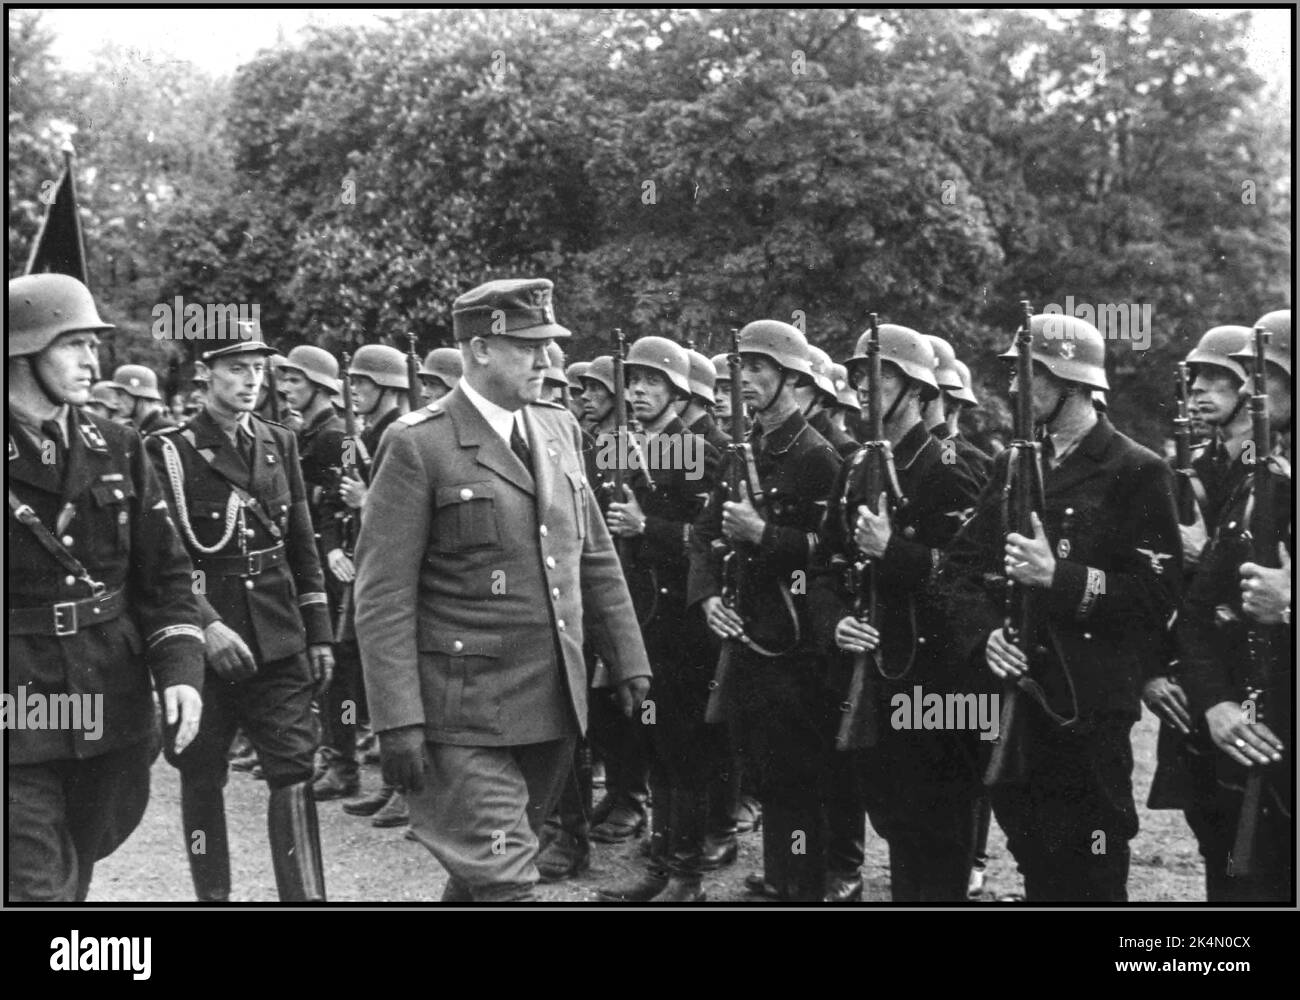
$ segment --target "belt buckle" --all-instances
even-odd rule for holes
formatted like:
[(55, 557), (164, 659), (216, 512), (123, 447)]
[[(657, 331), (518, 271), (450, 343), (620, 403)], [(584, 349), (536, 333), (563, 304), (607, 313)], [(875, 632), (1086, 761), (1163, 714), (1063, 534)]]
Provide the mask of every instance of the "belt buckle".
[(53, 607), (53, 621), (56, 636), (66, 636), (74, 634), (78, 631), (77, 601), (56, 603)]
[(263, 569), (262, 559), (263, 553), (262, 551), (246, 554), (246, 576), (252, 576), (259, 575)]

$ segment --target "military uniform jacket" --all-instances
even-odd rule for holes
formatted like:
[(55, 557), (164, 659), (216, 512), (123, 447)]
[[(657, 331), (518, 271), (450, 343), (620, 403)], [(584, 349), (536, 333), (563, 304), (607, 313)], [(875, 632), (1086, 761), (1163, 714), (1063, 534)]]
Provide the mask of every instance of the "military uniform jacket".
[[(680, 623), (685, 618), (692, 528), (712, 493), (718, 471), (719, 453), (701, 437), (688, 431), (679, 419), (674, 418), (663, 429), (661, 436), (669, 440), (681, 439), (683, 456), (698, 454), (702, 460), (700, 467), (692, 471), (681, 464), (660, 462), (674, 467), (651, 468), (650, 475), (655, 487), (644, 500), (645, 529), (637, 555), (637, 565), (652, 572), (656, 595), (654, 616), (642, 626)], [(675, 447), (664, 456), (678, 454)], [(699, 441), (699, 445), (689, 444), (693, 440)]]
[(832, 413), (828, 410), (822, 409), (808, 419), (808, 423), (833, 447), (842, 460), (847, 461), (853, 456), (860, 446), (847, 432), (839, 427), (833, 422)]
[[(47, 454), (10, 415), (8, 450), (9, 488), (62, 543), (107, 592), (124, 591), (126, 610), (114, 619), (61, 636), (8, 634), (5, 689), (18, 711), (20, 686), (29, 694), (102, 695), (101, 737), (87, 740), (87, 731), (18, 728), (14, 719), (4, 734), (10, 764), (92, 757), (139, 742), (152, 732), (153, 712), (150, 672), (158, 690), (181, 683), (202, 689), (203, 645), (199, 610), (191, 590), (191, 564), (173, 526), (157, 479), (135, 430), (73, 409), (68, 418), (69, 446), (58, 465), (41, 461)], [(8, 609), (42, 608), (92, 597), (91, 587), (70, 574), (10, 510), (7, 525)]]
[[(758, 546), (740, 546), (747, 561), (745, 589), (741, 596), (740, 613), (746, 624), (746, 635), (762, 646), (772, 650), (791, 646), (790, 607), (794, 608), (799, 628), (798, 644), (793, 651), (810, 651), (814, 646), (807, 594), (810, 575), (817, 570), (818, 532), (841, 461), (832, 447), (796, 411), (767, 435), (757, 421), (750, 432), (757, 473), (764, 496), (758, 510), (767, 523)], [(688, 588), (688, 606), (722, 594), (721, 564), (713, 547), (714, 539), (722, 539), (722, 503), (728, 499), (728, 477), (735, 473), (730, 467), (719, 470), (719, 481), (694, 530)]]
[(458, 387), (445, 397), (396, 421), (382, 440), (363, 516), (357, 552), (356, 624), (372, 723), (378, 732), (419, 724), (430, 741), (456, 745), (513, 746), (571, 737), (586, 729), (587, 672), (583, 655), (584, 633), (589, 633), (615, 684), (651, 673), (631, 602), (611, 539), (583, 470), (580, 428), (565, 407), (539, 403), (526, 408), (533, 475)]
[[(1177, 633), (1182, 659), (1180, 678), (1188, 693), (1194, 721), (1200, 722), (1208, 709), (1226, 700), (1240, 704), (1246, 699), (1250, 685), (1250, 621), (1242, 612), (1239, 566), (1252, 560), (1248, 507), (1252, 502), (1252, 475), (1236, 475), (1234, 488), (1222, 503), (1220, 515), (1187, 592), (1185, 605), (1178, 617)], [(1286, 778), (1294, 735), (1294, 664), (1289, 630), (1284, 626), (1270, 627), (1276, 656), (1271, 685), (1259, 703), (1260, 718), (1286, 746), (1284, 761), (1270, 771), (1283, 773), (1277, 787), (1289, 785)], [(1289, 552), (1294, 552), (1292, 510), (1294, 498), (1288, 464), (1274, 469), (1276, 507), (1272, 518)], [(1215, 748), (1214, 753), (1220, 775), (1240, 782), (1244, 770)]]
[(950, 441), (958, 459), (965, 463), (978, 488), (982, 489), (987, 482), (992, 470), (993, 458), (959, 433), (954, 434), (946, 424), (940, 424), (932, 429), (931, 434), (942, 443)]
[(694, 422), (688, 429), (692, 433), (701, 434), (710, 445), (718, 451), (720, 455), (725, 451), (731, 440), (728, 433), (710, 413), (705, 413)]
[[(878, 681), (886, 705), (893, 690), (911, 691), (917, 683), (929, 690), (970, 690), (970, 681), (964, 670), (954, 671), (955, 650), (944, 641), (944, 609), (934, 593), (933, 575), (941, 554), (957, 533), (968, 510), (974, 507), (980, 490), (968, 467), (961, 461), (945, 462), (942, 445), (918, 421), (900, 440), (893, 453), (903, 503), (894, 498), (890, 540), (882, 557), (877, 561), (878, 623), (882, 636), (882, 666), (889, 674), (907, 674), (895, 682)], [(867, 450), (863, 448), (839, 471), (822, 531), (823, 549), (836, 572), (818, 578), (816, 596), (818, 637), (826, 652), (835, 655), (838, 665), (836, 690), (846, 692), (853, 657), (836, 651), (833, 634), (838, 621), (853, 611), (854, 597), (847, 585), (847, 569), (860, 557), (854, 539), (859, 507), (867, 503), (865, 484)]]
[[(1050, 624), (1074, 681), (1079, 711), (1084, 719), (1106, 713), (1137, 720), (1141, 686), (1152, 671), (1160, 669), (1164, 648), (1162, 636), (1179, 600), (1181, 551), (1170, 471), (1162, 459), (1115, 430), (1104, 415), (1099, 415), (1096, 424), (1054, 470), (1044, 460), (1045, 528), (1057, 565), (1050, 588), (1035, 590), (1039, 645), (1051, 647)], [(969, 669), (983, 676), (990, 689), (997, 684), (983, 659), (987, 634), (1003, 625), (1006, 584), (1001, 499), (1010, 450), (997, 456), (992, 477), (977, 501), (975, 512), (949, 547), (941, 569), (944, 597), (950, 608), (950, 640), (969, 655)], [(1058, 657), (1052, 653), (1049, 664), (1031, 666), (1055, 710), (1065, 716), (1073, 707)]]
[[(328, 608), (294, 433), (286, 427), (249, 415), (253, 442), (251, 468), (206, 408), (181, 427), (148, 437), (145, 444), (166, 487), (167, 499), (197, 570), (203, 571), (206, 593), (199, 598), (205, 625), (219, 619), (244, 638), (260, 664), (301, 653), (306, 646), (331, 642)], [(174, 480), (169, 469), (168, 445), (174, 446), (179, 465)], [(236, 486), (256, 503), (260, 518), (236, 491)], [(198, 546), (211, 548), (224, 541), (213, 553), (200, 552)], [(274, 525), (274, 532), (263, 521), (263, 517)]]

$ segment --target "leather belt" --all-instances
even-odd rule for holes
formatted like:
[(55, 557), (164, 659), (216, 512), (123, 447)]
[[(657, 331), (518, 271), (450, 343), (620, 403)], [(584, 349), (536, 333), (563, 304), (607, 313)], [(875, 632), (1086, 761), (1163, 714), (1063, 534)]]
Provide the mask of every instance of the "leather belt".
[(24, 635), (69, 636), (83, 628), (108, 622), (120, 616), (126, 607), (124, 590), (117, 590), (97, 597), (57, 603), (53, 605), (30, 608), (13, 609), (8, 612), (8, 629), (11, 634)]
[(282, 543), (270, 548), (247, 553), (243, 555), (200, 557), (194, 559), (195, 567), (222, 577), (246, 577), (255, 576), (272, 567), (283, 564), (285, 560), (285, 548)]

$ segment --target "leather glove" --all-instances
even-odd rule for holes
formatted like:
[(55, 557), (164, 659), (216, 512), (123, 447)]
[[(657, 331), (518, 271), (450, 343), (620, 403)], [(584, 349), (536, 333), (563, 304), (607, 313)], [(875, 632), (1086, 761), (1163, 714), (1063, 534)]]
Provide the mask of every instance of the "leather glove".
[(421, 724), (379, 732), (382, 774), (385, 783), (408, 792), (419, 792), (423, 790), (426, 764), (424, 749), (424, 728)]

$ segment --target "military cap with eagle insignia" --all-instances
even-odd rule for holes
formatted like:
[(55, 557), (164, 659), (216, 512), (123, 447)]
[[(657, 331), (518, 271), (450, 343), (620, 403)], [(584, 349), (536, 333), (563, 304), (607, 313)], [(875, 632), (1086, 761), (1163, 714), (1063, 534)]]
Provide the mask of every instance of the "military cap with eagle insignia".
[(501, 279), (484, 283), (458, 297), (453, 304), (453, 332), (457, 342), (477, 337), (502, 335), (531, 340), (568, 339), (571, 331), (557, 323), (552, 300), (553, 283), (547, 279)]

